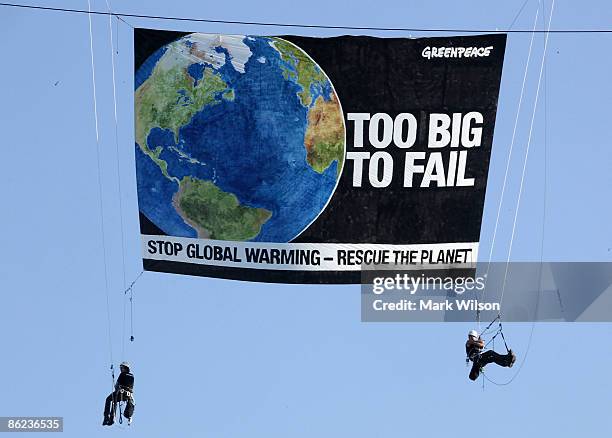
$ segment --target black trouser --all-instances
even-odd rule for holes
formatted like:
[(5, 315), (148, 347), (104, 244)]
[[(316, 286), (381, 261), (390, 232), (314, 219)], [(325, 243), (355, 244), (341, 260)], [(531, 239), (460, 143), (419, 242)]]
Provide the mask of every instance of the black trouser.
[(476, 380), (479, 376), (481, 369), (486, 365), (493, 362), (503, 367), (507, 367), (510, 365), (512, 357), (510, 353), (502, 355), (492, 350), (489, 350), (475, 357), (473, 361), (473, 365), (469, 375), (470, 380)]
[(123, 414), (126, 418), (130, 418), (133, 414), (134, 410), (134, 403), (133, 398), (131, 395), (131, 391), (129, 391), (129, 396), (127, 390), (117, 389), (106, 398), (104, 413), (104, 417), (113, 419), (115, 414), (116, 404), (122, 401), (126, 401), (126, 406)]

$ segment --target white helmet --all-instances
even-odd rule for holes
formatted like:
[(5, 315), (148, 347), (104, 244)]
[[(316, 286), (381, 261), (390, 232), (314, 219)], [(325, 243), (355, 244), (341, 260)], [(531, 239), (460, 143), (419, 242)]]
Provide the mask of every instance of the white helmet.
[(468, 334), (469, 338), (470, 337), (478, 338), (478, 332), (475, 330), (470, 330)]
[(129, 370), (131, 368), (129, 363), (125, 361), (120, 364), (120, 367), (124, 367), (128, 369)]

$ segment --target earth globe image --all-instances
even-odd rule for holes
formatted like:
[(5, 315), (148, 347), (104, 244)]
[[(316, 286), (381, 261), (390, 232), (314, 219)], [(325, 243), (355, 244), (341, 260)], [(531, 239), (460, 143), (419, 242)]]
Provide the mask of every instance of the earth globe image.
[(135, 135), (138, 202), (140, 211), (164, 233), (173, 236), (225, 240), (263, 242), (290, 242), (312, 223), (327, 205), (338, 183), (345, 157), (345, 126), (341, 105), (331, 82), (319, 66), (300, 48), (284, 39), (273, 37), (224, 35), (192, 33), (162, 47), (147, 58), (135, 74)]

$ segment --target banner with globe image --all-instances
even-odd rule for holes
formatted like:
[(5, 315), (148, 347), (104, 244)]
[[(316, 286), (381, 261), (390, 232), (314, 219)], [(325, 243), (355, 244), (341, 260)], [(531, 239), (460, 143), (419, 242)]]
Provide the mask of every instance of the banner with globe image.
[(348, 36), (328, 38), (223, 35), (135, 29), (135, 138), (137, 186), (145, 270), (256, 281), (299, 283), (358, 283), (363, 263), (395, 264), (401, 261), (453, 264), (476, 261), (483, 205), (506, 35), (424, 39), (356, 37)]

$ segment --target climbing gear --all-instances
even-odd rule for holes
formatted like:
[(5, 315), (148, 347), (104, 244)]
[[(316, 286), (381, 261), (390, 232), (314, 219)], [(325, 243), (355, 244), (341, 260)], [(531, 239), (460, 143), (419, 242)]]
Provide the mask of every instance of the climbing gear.
[(498, 326), (497, 330), (491, 339), (484, 345), (483, 350), (486, 349), (489, 344), (494, 341), (496, 337), (501, 335), (503, 341), (506, 349), (507, 353), (511, 351), (510, 350), (506, 342), (505, 337), (503, 333), (503, 327), (501, 319), (501, 314), (498, 314), (496, 318), (486, 327), (481, 336), (485, 334), (490, 327), (497, 321), (498, 322)]
[(118, 391), (121, 394), (131, 398), (133, 394), (131, 391), (125, 388), (119, 388)]

